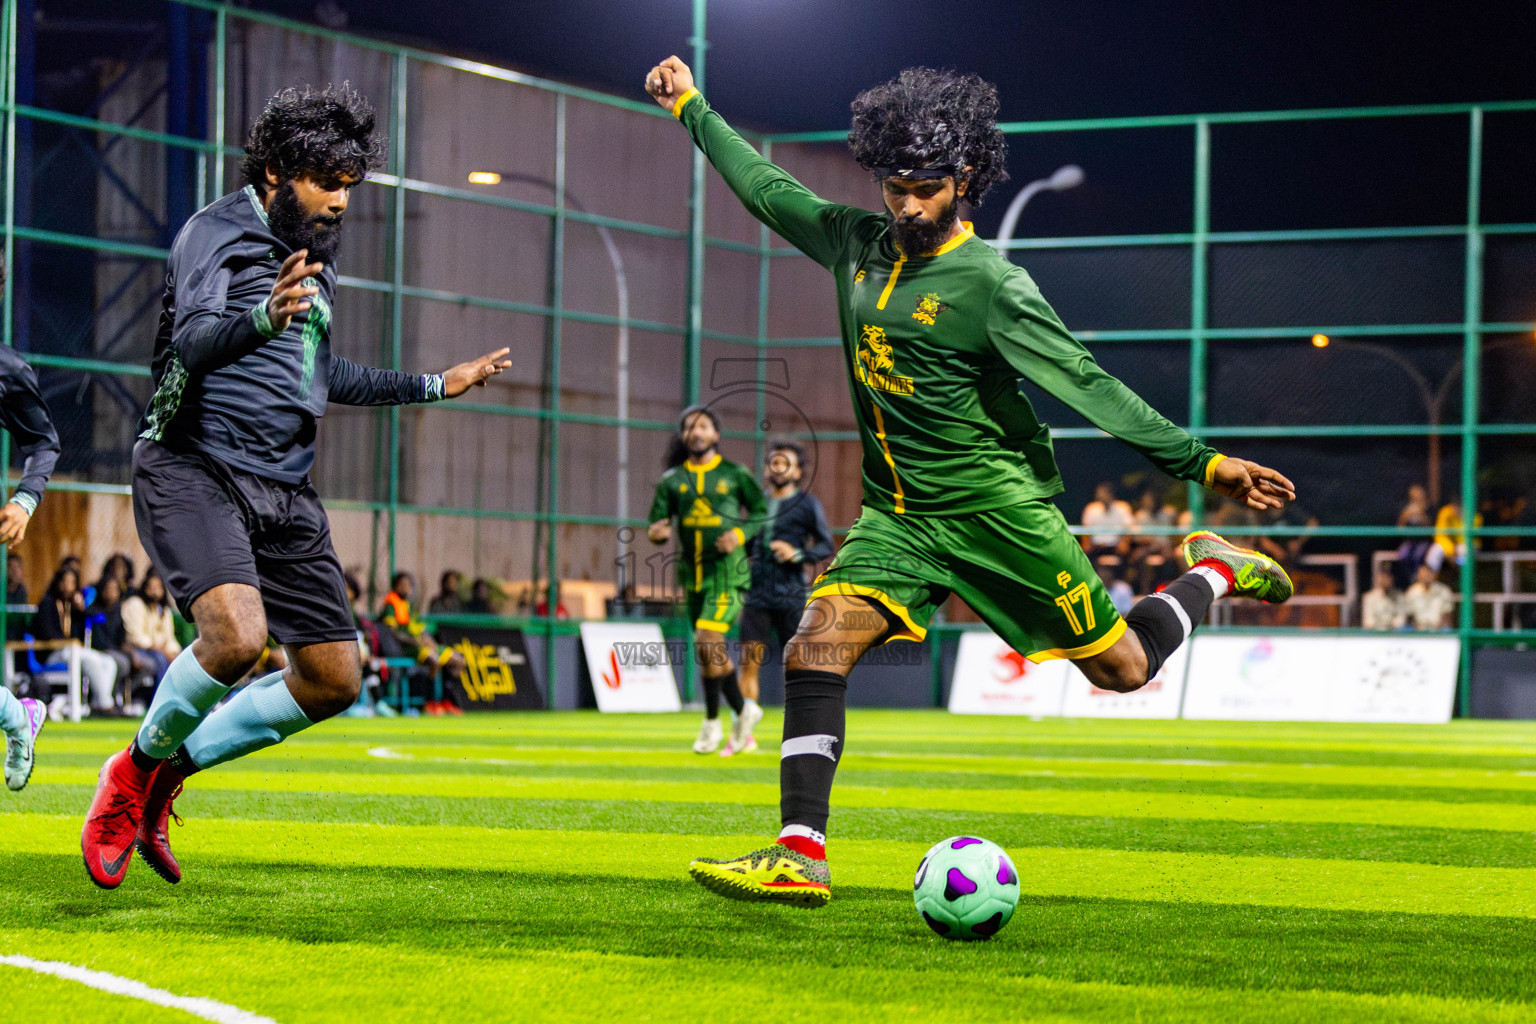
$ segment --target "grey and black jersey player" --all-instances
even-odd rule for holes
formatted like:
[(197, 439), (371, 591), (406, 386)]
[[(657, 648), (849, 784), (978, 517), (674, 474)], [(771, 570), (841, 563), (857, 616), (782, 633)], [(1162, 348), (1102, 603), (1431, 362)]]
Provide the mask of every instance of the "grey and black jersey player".
[[(31, 517), (41, 500), (61, 450), (58, 436), (42, 397), (35, 372), (13, 348), (0, 345), (0, 425), (9, 432), (23, 459), (21, 483), (0, 510), (0, 544), (15, 545), (23, 540)], [(46, 719), (45, 707), (37, 700), (16, 698), (8, 689), (0, 685), (0, 732), (4, 735), (5, 753), (4, 775), (8, 789), (22, 790), (31, 775), (35, 754), (35, 739)], [(0, 268), (0, 283), (5, 273)]]
[(834, 554), (832, 537), (820, 502), (813, 494), (799, 489), (805, 473), (806, 448), (794, 440), (781, 440), (770, 445), (763, 477), (768, 519), (763, 529), (755, 535), (749, 548), (751, 559), (751, 581), (741, 617), (741, 663), (740, 686), (745, 706), (721, 755), (727, 756), (756, 751), (754, 731), (763, 714), (758, 702), (760, 668), (770, 656), (779, 656), (798, 629), (807, 598), (806, 569)]
[[(181, 877), (164, 832), (172, 802), (188, 775), (269, 746), (352, 705), (360, 688), (356, 638), (341, 565), (334, 551), (325, 512), (309, 480), (317, 425), (329, 402), (362, 406), (428, 402), (456, 396), (507, 367), (506, 348), (438, 374), (419, 375), (359, 366), (331, 351), (330, 334), (337, 277), (334, 262), (350, 194), (384, 151), (372, 108), (359, 94), (344, 88), (279, 93), (253, 123), (242, 171), (247, 185), (193, 215), (173, 243), (153, 367), (156, 390), (143, 418), (133, 461), (133, 499), (138, 535), (180, 608), (196, 622), (200, 637), (172, 663), (131, 746), (106, 761), (82, 834), (82, 853), (92, 881), (107, 889), (121, 884), (134, 848), (168, 882)], [(208, 713), (256, 663), (270, 636), (287, 648), (288, 668), (257, 679), (212, 714)]]

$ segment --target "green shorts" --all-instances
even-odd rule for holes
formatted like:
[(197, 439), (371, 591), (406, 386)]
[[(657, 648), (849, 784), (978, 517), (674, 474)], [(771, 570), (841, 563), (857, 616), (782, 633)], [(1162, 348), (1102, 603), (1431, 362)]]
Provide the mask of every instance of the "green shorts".
[(700, 578), (702, 585), (698, 590), (690, 588), (686, 590), (688, 617), (695, 627), (727, 634), (737, 621), (743, 607), (745, 592), (751, 577), (744, 571), (744, 559), (723, 559), (704, 569)]
[(810, 596), (857, 595), (877, 601), (903, 623), (888, 639), (923, 640), (933, 612), (955, 592), (1007, 643), (1032, 661), (1088, 658), (1110, 648), (1127, 629), (1097, 574), (1059, 510), (1050, 501), (1035, 500), (1003, 508), (950, 517), (901, 515), (865, 507), (830, 567), (813, 583)]

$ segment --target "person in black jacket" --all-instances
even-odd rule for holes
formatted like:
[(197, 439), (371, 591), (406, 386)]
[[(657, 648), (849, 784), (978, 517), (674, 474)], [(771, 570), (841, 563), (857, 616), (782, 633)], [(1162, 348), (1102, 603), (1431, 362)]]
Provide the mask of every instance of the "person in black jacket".
[(768, 507), (768, 523), (753, 539), (748, 551), (751, 556), (751, 582), (741, 619), (741, 690), (746, 704), (721, 755), (727, 756), (756, 750), (754, 731), (763, 714), (758, 701), (760, 668), (768, 656), (780, 657), (785, 643), (796, 633), (806, 600), (806, 568), (833, 555), (833, 542), (821, 504), (814, 495), (797, 489), (805, 472), (805, 449), (798, 441), (784, 440), (771, 445), (764, 473), (764, 493)]
[[(87, 619), (78, 573), (74, 568), (63, 567), (56, 572), (47, 590), (39, 601), (32, 626), (33, 635), (40, 641), (86, 640)], [(92, 710), (97, 713), (113, 713), (116, 707), (114, 690), (119, 666), (104, 652), (86, 647), (70, 653), (79, 658), (83, 680), (88, 684)], [(51, 651), (39, 654), (39, 661), (65, 660), (63, 656)]]
[[(152, 367), (155, 390), (141, 422), (133, 457), (133, 502), (139, 537), (178, 606), (199, 628), (199, 638), (170, 664), (131, 747), (108, 760), (81, 834), (87, 873), (103, 889), (120, 885), (135, 847), (158, 874), (174, 883), (182, 876), (164, 833), (171, 802), (186, 776), (278, 742), (353, 705), (361, 687), (356, 633), (325, 511), (309, 478), (318, 423), (329, 403), (362, 406), (401, 405), (455, 397), (510, 367), (506, 348), (432, 375), (358, 366), (331, 349), (337, 281), (336, 256), (352, 189), (379, 163), (386, 149), (368, 100), (344, 87), (282, 91), (251, 125), (241, 172), (246, 185), (192, 215), (172, 243)], [(270, 636), (287, 649), (287, 668), (261, 677), (212, 710), (263, 656)]]

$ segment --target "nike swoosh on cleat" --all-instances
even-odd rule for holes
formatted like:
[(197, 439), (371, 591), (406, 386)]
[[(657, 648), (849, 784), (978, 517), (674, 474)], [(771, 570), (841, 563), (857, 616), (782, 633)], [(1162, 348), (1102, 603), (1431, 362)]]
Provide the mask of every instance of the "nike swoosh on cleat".
[(105, 873), (109, 876), (114, 876), (119, 872), (132, 851), (131, 847), (114, 860), (109, 862), (104, 857), (99, 855), (100, 864)]

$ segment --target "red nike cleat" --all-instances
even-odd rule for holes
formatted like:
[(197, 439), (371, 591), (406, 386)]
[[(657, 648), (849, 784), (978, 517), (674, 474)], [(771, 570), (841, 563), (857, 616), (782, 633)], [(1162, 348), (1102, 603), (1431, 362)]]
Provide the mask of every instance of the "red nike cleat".
[(168, 764), (163, 763), (154, 774), (143, 809), (143, 816), (137, 832), (135, 847), (146, 863), (165, 881), (175, 885), (181, 880), (182, 872), (169, 844), (168, 823), (173, 818), (179, 826), (183, 820), (173, 811), (173, 801), (181, 794), (185, 778)]
[(109, 758), (99, 773), (98, 788), (87, 815), (81, 838), (81, 846), (85, 867), (93, 882), (101, 888), (112, 889), (120, 885), (125, 875), (143, 814), (143, 809), (152, 777), (134, 765), (125, 749)]

